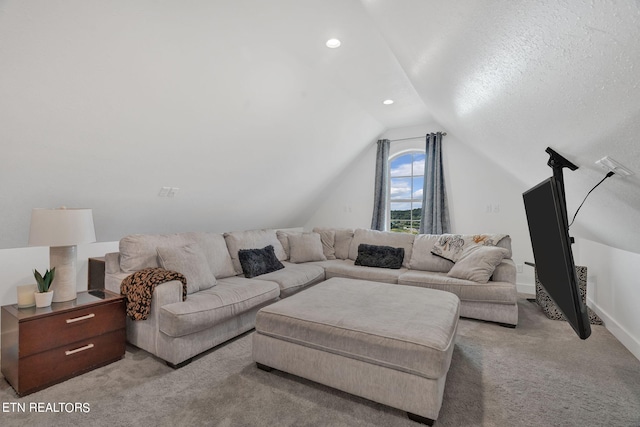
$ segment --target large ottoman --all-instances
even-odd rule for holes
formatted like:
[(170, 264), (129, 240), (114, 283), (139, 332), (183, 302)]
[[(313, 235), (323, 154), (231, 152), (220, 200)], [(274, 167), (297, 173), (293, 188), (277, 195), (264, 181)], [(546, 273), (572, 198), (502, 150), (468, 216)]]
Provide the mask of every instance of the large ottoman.
[(333, 278), (262, 309), (257, 314), (253, 339), (253, 357), (258, 367), (265, 370), (278, 369), (380, 403), (406, 411), (411, 419), (431, 425), (438, 415), (442, 402), (446, 377), (451, 361), (459, 314), (459, 299), (455, 294), (432, 289), (381, 283), (343, 278)]

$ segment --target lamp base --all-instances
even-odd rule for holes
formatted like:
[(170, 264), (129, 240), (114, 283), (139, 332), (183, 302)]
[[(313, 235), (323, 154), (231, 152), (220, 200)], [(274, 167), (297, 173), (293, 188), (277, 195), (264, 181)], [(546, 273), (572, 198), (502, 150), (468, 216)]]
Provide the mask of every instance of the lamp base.
[(51, 288), (54, 291), (53, 302), (63, 302), (73, 300), (77, 298), (76, 280), (77, 273), (76, 266), (77, 253), (76, 255), (76, 245), (72, 246), (50, 247), (50, 268), (56, 267), (55, 276)]

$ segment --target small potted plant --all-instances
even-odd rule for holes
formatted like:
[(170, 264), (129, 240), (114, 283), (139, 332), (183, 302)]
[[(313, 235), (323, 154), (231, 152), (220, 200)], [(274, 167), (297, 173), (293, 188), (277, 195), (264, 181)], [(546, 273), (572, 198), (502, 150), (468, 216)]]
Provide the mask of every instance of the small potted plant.
[(55, 267), (49, 271), (48, 269), (45, 273), (43, 277), (35, 268), (33, 273), (35, 278), (37, 282), (38, 290), (35, 294), (36, 307), (47, 307), (51, 305), (53, 296), (53, 290), (50, 290), (50, 287), (54, 279), (55, 275)]

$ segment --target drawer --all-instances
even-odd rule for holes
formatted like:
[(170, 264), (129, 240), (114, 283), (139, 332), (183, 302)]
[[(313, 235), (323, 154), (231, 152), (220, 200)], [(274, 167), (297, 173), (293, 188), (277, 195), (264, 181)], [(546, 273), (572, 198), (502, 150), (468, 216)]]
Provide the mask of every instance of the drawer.
[(33, 392), (100, 366), (121, 359), (125, 352), (126, 340), (126, 332), (124, 328), (91, 339), (85, 340), (43, 352), (21, 359), (19, 363), (20, 377), (16, 390), (21, 395)]
[(27, 321), (21, 322), (19, 329), (19, 358), (23, 357), (80, 341), (116, 330), (125, 328), (126, 319), (123, 299), (112, 302), (60, 313)]

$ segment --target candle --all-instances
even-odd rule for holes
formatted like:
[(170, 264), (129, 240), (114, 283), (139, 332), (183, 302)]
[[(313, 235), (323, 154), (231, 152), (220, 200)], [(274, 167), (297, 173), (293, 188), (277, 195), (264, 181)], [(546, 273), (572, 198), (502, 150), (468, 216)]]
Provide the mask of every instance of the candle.
[(23, 285), (17, 286), (17, 292), (18, 308), (24, 308), (31, 307), (35, 305), (35, 296), (34, 294), (38, 289), (36, 284), (32, 284), (28, 285)]

